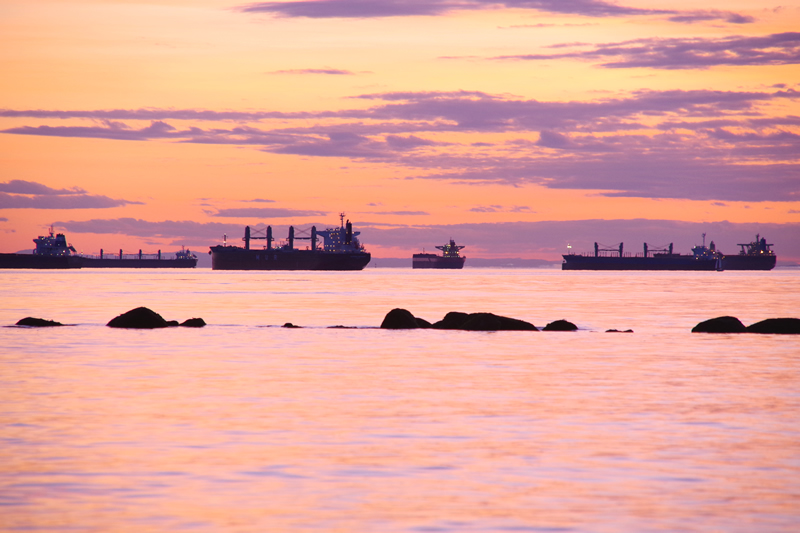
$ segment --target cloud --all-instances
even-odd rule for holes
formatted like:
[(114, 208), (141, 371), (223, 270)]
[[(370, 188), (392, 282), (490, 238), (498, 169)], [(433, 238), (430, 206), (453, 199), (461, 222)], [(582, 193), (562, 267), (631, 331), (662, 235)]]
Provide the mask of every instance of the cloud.
[[(94, 117), (87, 110), (48, 112), (61, 118), (94, 119), (92, 126), (24, 126), (4, 131), (10, 133), (71, 135), (126, 140), (253, 146), (265, 152), (313, 157), (339, 157), (364, 162), (376, 162), (402, 169), (408, 179), (433, 179), (475, 184), (539, 185), (545, 187), (596, 191), (604, 195), (730, 201), (797, 201), (800, 176), (800, 117), (785, 114), (786, 104), (800, 100), (800, 93), (793, 89), (777, 88), (762, 91), (644, 90), (587, 101), (545, 101), (474, 91), (368, 93), (350, 96), (366, 107), (300, 114), (271, 121), (269, 111), (252, 112), (256, 125), (235, 123), (222, 115), (206, 126), (178, 128), (161, 119), (136, 127), (134, 121)], [(217, 116), (198, 110), (147, 110), (149, 116)], [(118, 116), (140, 116), (139, 110), (116, 110)], [(459, 142), (459, 133), (469, 133), (470, 143)], [(32, 111), (31, 117), (41, 120), (42, 111)], [(483, 136), (480, 142), (473, 142), (477, 133)]]
[(648, 9), (629, 7), (599, 0), (404, 0), (313, 0), (309, 1), (275, 2), (261, 2), (237, 6), (236, 10), (245, 13), (263, 13), (283, 17), (324, 18), (365, 18), (423, 16), (442, 16), (457, 11), (492, 9), (527, 9), (543, 12), (598, 17), (642, 15), (676, 15), (677, 11)]
[[(709, 10), (682, 11), (663, 9), (649, 9), (626, 6), (600, 0), (325, 0), (302, 0), (298, 1), (259, 2), (241, 5), (232, 9), (236, 11), (249, 14), (266, 14), (279, 17), (320, 19), (329, 18), (372, 18), (426, 16), (444, 16), (457, 11), (469, 11), (495, 9), (532, 10), (537, 12), (598, 18), (636, 16), (666, 16), (668, 21), (691, 24), (701, 22), (721, 21), (731, 24), (743, 24), (755, 22), (755, 18), (729, 11)], [(513, 27), (547, 27), (553, 25), (543, 24), (511, 26)]]
[(511, 60), (534, 61), (570, 59), (600, 61), (600, 66), (607, 68), (647, 68), (673, 70), (690, 69), (705, 69), (716, 66), (788, 65), (800, 63), (800, 32), (786, 32), (758, 37), (733, 36), (722, 38), (650, 38), (595, 45), (593, 49), (551, 54), (532, 54), (497, 56), (488, 59), (507, 61)]
[(667, 19), (673, 22), (688, 23), (707, 22), (717, 20), (721, 20), (733, 24), (746, 24), (755, 22), (755, 18), (751, 16), (747, 16), (731, 12), (712, 10), (698, 10), (694, 11), (683, 12), (669, 17)]
[(23, 117), (40, 118), (57, 118), (61, 119), (78, 118), (86, 118), (101, 121), (110, 121), (105, 124), (110, 126), (112, 120), (148, 120), (152, 121), (173, 119), (178, 120), (209, 121), (251, 121), (267, 119), (290, 119), (311, 118), (319, 115), (312, 113), (303, 113), (228, 111), (222, 111), (187, 109), (140, 108), (139, 109), (91, 110), (22, 110), (0, 109), (0, 117), (13, 118)]
[(330, 75), (356, 75), (353, 72), (345, 70), (327, 68), (321, 69), (312, 69), (297, 69), (281, 70), (270, 72), (270, 74), (288, 74), (295, 75), (312, 74), (319, 75), (317, 74)]
[(172, 126), (162, 121), (154, 121), (148, 126), (136, 130), (117, 122), (106, 121), (104, 125), (87, 127), (83, 126), (50, 126), (44, 125), (35, 127), (25, 126), (5, 130), (1, 132), (14, 134), (63, 137), (95, 138), (119, 140), (140, 140), (178, 138), (186, 136), (188, 132), (179, 132)]
[(0, 183), (0, 192), (29, 195), (75, 195), (86, 194), (85, 190), (77, 187), (70, 189), (53, 189), (45, 185), (39, 183), (22, 180), (11, 180), (4, 183)]
[(20, 180), (12, 180), (0, 184), (0, 209), (99, 209), (117, 207), (132, 204), (143, 204), (139, 202), (111, 198), (104, 196), (87, 194), (85, 190), (77, 187), (70, 189), (54, 189), (39, 183)]
[(476, 206), (469, 209), (470, 212), (485, 213), (496, 213), (500, 212), (517, 213), (536, 213), (527, 206), (514, 206), (508, 207), (500, 205), (484, 205), (482, 206)]
[(220, 217), (253, 218), (275, 218), (298, 217), (324, 216), (328, 213), (323, 211), (298, 210), (283, 208), (230, 208), (226, 209), (220, 209), (211, 216)]
[(404, 211), (386, 211), (372, 212), (372, 214), (388, 215), (407, 216), (417, 216), (428, 215), (431, 213), (424, 211)]
[(410, 150), (424, 146), (433, 146), (439, 143), (411, 135), (406, 137), (395, 135), (388, 135), (386, 138), (386, 142), (393, 150)]

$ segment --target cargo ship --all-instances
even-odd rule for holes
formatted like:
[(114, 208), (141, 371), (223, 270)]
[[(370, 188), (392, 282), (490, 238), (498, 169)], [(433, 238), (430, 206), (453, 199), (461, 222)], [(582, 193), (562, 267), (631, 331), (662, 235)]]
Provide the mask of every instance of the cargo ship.
[(98, 256), (79, 254), (78, 257), (81, 268), (194, 268), (197, 263), (197, 258), (191, 251), (183, 249), (176, 252), (174, 258), (163, 257), (160, 250), (155, 254), (143, 254), (141, 250), (136, 254), (124, 254), (121, 249), (118, 254), (107, 254), (101, 249)]
[(105, 255), (101, 249), (100, 256), (78, 254), (73, 246), (67, 243), (65, 235), (61, 233), (55, 234), (51, 226), (48, 235), (40, 236), (32, 241), (37, 245), (32, 254), (0, 254), (0, 268), (64, 269), (71, 268), (192, 268), (196, 266), (197, 257), (188, 250), (182, 250), (176, 253), (174, 258), (162, 257), (160, 250), (155, 254), (142, 254), (141, 250), (136, 254), (124, 254), (121, 249), (118, 255)]
[(443, 251), (443, 255), (438, 255), (431, 253), (423, 253), (413, 254), (412, 259), (412, 269), (462, 269), (465, 263), (466, 257), (460, 255), (460, 250), (466, 247), (457, 245), (452, 238), (449, 243), (442, 246), (436, 246), (436, 248)]
[[(259, 230), (246, 225), (243, 239), (244, 247), (227, 245), (226, 236), (223, 245), (209, 247), (213, 270), (335, 270), (339, 271), (362, 270), (369, 263), (371, 256), (357, 238), (360, 232), (354, 231), (350, 221), (344, 222), (345, 213), (341, 213), (341, 226), (318, 231), (314, 225), (308, 230), (295, 232), (294, 226), (289, 226), (288, 237), (285, 242), (273, 244), (272, 226)], [(309, 245), (304, 249), (295, 248), (295, 240), (309, 240)], [(251, 240), (266, 240), (265, 245), (257, 248), (251, 247)], [(322, 238), (322, 243), (318, 243), (318, 238)]]
[(52, 226), (48, 235), (32, 239), (36, 246), (32, 253), (0, 253), (0, 268), (7, 269), (65, 269), (80, 268), (80, 262), (73, 247), (67, 243), (65, 235), (60, 233), (54, 235)]
[(593, 254), (579, 254), (571, 253), (563, 255), (562, 270), (664, 270), (687, 271), (761, 270), (771, 270), (776, 265), (776, 256), (765, 239), (757, 235), (755, 241), (745, 244), (739, 244), (742, 248), (738, 255), (727, 255), (717, 250), (713, 241), (706, 248), (705, 241), (705, 234), (703, 234), (703, 245), (692, 247), (692, 254), (673, 254), (673, 244), (661, 249), (650, 248), (644, 243), (643, 252), (634, 254), (624, 252), (623, 243), (614, 248), (601, 248), (595, 242)]

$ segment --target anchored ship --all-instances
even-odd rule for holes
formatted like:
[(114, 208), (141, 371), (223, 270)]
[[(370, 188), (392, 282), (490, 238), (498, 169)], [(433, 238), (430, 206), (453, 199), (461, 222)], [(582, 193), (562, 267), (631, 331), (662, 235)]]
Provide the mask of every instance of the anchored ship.
[(80, 263), (73, 247), (67, 243), (65, 235), (60, 233), (54, 235), (52, 226), (48, 235), (32, 239), (36, 246), (32, 254), (6, 253), (0, 254), (0, 268), (29, 269), (61, 269), (80, 268)]
[[(341, 225), (337, 228), (330, 228), (318, 231), (314, 225), (307, 231), (295, 231), (294, 227), (290, 226), (286, 242), (274, 245), (271, 225), (260, 231), (246, 225), (243, 239), (244, 247), (228, 246), (226, 241), (221, 245), (210, 247), (212, 270), (361, 270), (369, 263), (371, 256), (357, 238), (360, 232), (354, 231), (350, 221), (344, 222), (345, 214), (340, 213)], [(305, 249), (295, 249), (295, 240), (310, 240), (309, 246)], [(251, 248), (251, 241), (259, 239), (267, 241), (263, 247)], [(321, 247), (318, 242), (318, 238), (322, 239)]]
[(602, 248), (594, 242), (594, 254), (579, 254), (571, 253), (563, 255), (562, 270), (672, 270), (705, 271), (742, 270), (771, 270), (776, 265), (776, 255), (770, 248), (774, 244), (769, 244), (757, 234), (755, 242), (738, 245), (743, 248), (738, 255), (726, 255), (717, 250), (713, 241), (706, 248), (704, 232), (702, 246), (693, 246), (691, 255), (677, 254), (673, 252), (673, 244), (662, 248), (650, 248), (644, 242), (643, 253), (632, 254), (624, 251), (622, 242), (617, 248)]
[(436, 246), (436, 248), (443, 251), (442, 256), (431, 253), (423, 253), (413, 254), (412, 259), (412, 268), (417, 269), (462, 269), (465, 263), (466, 257), (460, 255), (460, 250), (466, 247), (457, 245), (452, 238), (449, 243), (442, 246)]
[(124, 254), (122, 249), (118, 254), (107, 254), (101, 249), (98, 256), (80, 254), (78, 257), (82, 268), (194, 268), (197, 263), (197, 257), (191, 251), (183, 249), (175, 253), (174, 259), (163, 256), (160, 250), (155, 254), (143, 254), (141, 250), (136, 254)]
[(77, 254), (75, 248), (67, 242), (65, 235), (61, 233), (55, 234), (51, 226), (48, 235), (40, 236), (32, 241), (37, 245), (32, 254), (0, 254), (0, 268), (66, 269), (71, 268), (192, 268), (196, 266), (197, 257), (187, 250), (183, 250), (175, 254), (175, 258), (162, 257), (160, 250), (155, 254), (142, 254), (141, 250), (136, 254), (123, 254), (121, 249), (118, 255), (105, 255), (101, 249), (100, 256)]

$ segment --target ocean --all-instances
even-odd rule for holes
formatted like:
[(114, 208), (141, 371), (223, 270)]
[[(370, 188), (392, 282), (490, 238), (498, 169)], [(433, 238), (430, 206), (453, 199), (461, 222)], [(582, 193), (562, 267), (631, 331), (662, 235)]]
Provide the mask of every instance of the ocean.
[[(71, 324), (60, 328), (0, 327), (0, 530), (64, 532), (299, 532), (792, 532), (800, 530), (800, 336), (691, 334), (701, 320), (731, 314), (747, 325), (769, 317), (800, 317), (800, 271), (787, 269), (767, 272), (564, 272), (554, 269), (469, 269), (448, 272), (369, 267), (361, 272), (222, 272), (208, 270), (146, 270), (0, 271), (0, 326), (11, 326), (27, 315)], [(449, 311), (484, 311), (526, 320), (540, 327), (563, 318), (580, 326), (577, 332), (482, 332), (378, 329), (386, 312), (399, 306), (433, 323)], [(114, 316), (143, 305), (172, 321), (201, 316), (209, 325), (202, 329), (118, 330), (104, 326)]]

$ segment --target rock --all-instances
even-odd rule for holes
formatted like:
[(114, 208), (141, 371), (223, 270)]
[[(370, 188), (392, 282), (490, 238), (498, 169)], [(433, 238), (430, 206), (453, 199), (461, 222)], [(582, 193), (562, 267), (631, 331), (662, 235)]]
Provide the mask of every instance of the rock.
[(491, 313), (476, 313), (448, 312), (442, 320), (437, 322), (432, 325), (433, 329), (455, 330), (484, 331), (518, 330), (527, 331), (539, 331), (534, 325), (525, 321), (493, 314)]
[(429, 328), (431, 324), (423, 319), (419, 319), (415, 317), (407, 310), (400, 308), (396, 308), (387, 313), (380, 327), (382, 329), (410, 329)]
[(286, 328), (301, 328), (301, 326), (298, 326), (293, 324), (289, 322), (287, 322), (281, 327)]
[(738, 318), (729, 316), (724, 316), (707, 320), (699, 323), (691, 330), (692, 332), (711, 333), (741, 333), (746, 331), (746, 328)]
[(525, 321), (493, 314), (491, 313), (472, 313), (463, 325), (461, 329), (472, 331), (510, 331), (514, 330), (521, 331), (539, 331), (534, 325)]
[(178, 321), (176, 320), (171, 320), (166, 322), (167, 323), (167, 327), (178, 327), (179, 325)]
[(628, 329), (623, 331), (615, 329), (608, 329), (610, 330), (606, 330), (606, 332), (628, 333), (633, 333), (633, 331), (632, 329)]
[(17, 326), (40, 327), (50, 327), (63, 326), (64, 324), (55, 321), (38, 318), (31, 317), (27, 317), (20, 320), (16, 323)]
[(426, 320), (419, 317), (415, 317), (416, 322), (419, 328), (425, 329), (433, 327), (432, 326), (432, 324)]
[(186, 320), (179, 325), (182, 327), (190, 327), (197, 328), (206, 326), (206, 322), (201, 318), (191, 318)]
[(145, 307), (140, 307), (122, 314), (111, 320), (107, 325), (108, 327), (119, 328), (144, 329), (153, 329), (170, 327), (168, 322), (157, 313)]
[(800, 319), (796, 318), (773, 318), (760, 321), (751, 325), (746, 328), (746, 331), (750, 333), (769, 334), (800, 334)]
[(435, 329), (462, 329), (463, 324), (468, 320), (470, 316), (468, 313), (456, 312), (448, 312), (443, 319), (431, 325)]
[(562, 320), (557, 320), (547, 324), (543, 329), (543, 331), (575, 331), (579, 328), (574, 324), (568, 321), (561, 319)]

